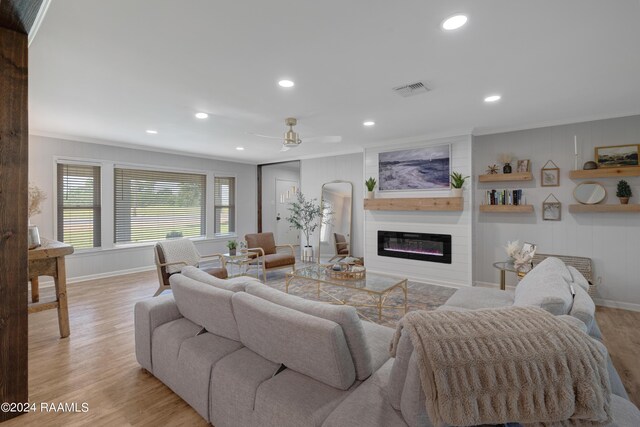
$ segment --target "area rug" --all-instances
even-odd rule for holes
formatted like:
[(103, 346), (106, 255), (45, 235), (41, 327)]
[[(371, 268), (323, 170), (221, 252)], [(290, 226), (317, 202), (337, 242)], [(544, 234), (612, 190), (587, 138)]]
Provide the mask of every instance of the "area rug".
[[(408, 311), (419, 310), (434, 310), (445, 303), (457, 289), (408, 281)], [(395, 289), (387, 298), (385, 304), (399, 308), (397, 309), (383, 309), (382, 319), (378, 319), (377, 309), (373, 307), (358, 307), (358, 312), (363, 319), (391, 327), (395, 327), (399, 319), (404, 315), (403, 304), (404, 300), (403, 293), (400, 289)], [(329, 293), (335, 298), (356, 304), (373, 304), (374, 300), (366, 293), (337, 287), (322, 285), (322, 289)], [(289, 288), (289, 293), (310, 300), (318, 300), (316, 283), (312, 281), (304, 281), (297, 279)], [(291, 270), (283, 270), (268, 271), (267, 285), (278, 290), (285, 291), (285, 274)], [(336, 302), (333, 298), (321, 292), (319, 300), (327, 303)]]

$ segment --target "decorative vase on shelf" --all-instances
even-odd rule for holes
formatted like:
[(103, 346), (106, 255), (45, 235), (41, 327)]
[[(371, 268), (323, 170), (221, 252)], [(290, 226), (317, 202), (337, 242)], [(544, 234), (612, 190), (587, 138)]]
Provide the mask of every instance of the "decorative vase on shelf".
[(451, 196), (454, 197), (462, 197), (463, 195), (463, 188), (452, 188), (451, 191)]
[(375, 198), (375, 194), (374, 191), (367, 191), (367, 199), (373, 199)]
[(34, 249), (40, 246), (41, 246), (41, 241), (40, 239), (38, 227), (34, 225), (29, 225), (28, 230), (28, 249)]
[(503, 167), (503, 172), (504, 174), (508, 174), (512, 173), (512, 165), (511, 167), (510, 163), (505, 163)]

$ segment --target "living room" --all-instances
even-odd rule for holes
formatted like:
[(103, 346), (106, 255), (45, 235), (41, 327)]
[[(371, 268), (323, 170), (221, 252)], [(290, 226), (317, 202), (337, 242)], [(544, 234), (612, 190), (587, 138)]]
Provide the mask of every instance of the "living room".
[[(0, 0), (0, 86), (2, 90), (0, 181), (1, 401), (9, 404), (0, 414), (7, 425), (153, 425), (465, 425), (549, 422), (627, 426), (640, 425), (640, 332), (640, 289), (635, 267), (640, 225), (640, 105), (638, 1), (507, 2), (409, 2), (405, 5), (359, 2), (192, 3)], [(447, 393), (464, 382), (459, 364), (451, 377), (443, 360), (447, 339), (483, 352), (477, 325), (492, 324), (492, 363), (504, 367), (518, 359), (517, 349), (550, 347), (564, 370), (551, 380), (550, 359), (534, 361), (543, 374), (534, 381), (517, 368), (505, 381), (512, 393), (491, 393), (486, 402), (472, 384), (451, 403)], [(516, 403), (533, 383), (543, 397), (525, 412)], [(438, 336), (438, 322), (470, 328), (454, 336)], [(593, 365), (587, 382), (570, 359)], [(503, 336), (505, 322), (531, 342)], [(556, 395), (565, 412), (545, 401)], [(463, 362), (462, 350), (445, 358)], [(413, 341), (428, 332), (430, 344)], [(598, 396), (585, 403), (583, 392)]]

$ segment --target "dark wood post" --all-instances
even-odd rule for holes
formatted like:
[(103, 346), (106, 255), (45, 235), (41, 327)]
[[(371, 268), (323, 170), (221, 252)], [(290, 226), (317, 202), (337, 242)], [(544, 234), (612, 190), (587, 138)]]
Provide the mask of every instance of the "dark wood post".
[[(28, 274), (27, 269), (27, 233), (28, 225), (27, 210), (28, 188), (28, 54), (28, 31), (34, 21), (42, 1), (20, 0), (0, 0), (0, 402), (28, 402), (28, 356), (27, 291)], [(0, 422), (16, 416), (20, 413), (0, 411)]]

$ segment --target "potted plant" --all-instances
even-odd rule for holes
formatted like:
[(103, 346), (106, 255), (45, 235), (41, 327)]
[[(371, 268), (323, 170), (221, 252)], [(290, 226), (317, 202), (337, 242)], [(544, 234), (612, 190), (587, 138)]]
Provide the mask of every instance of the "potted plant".
[(232, 255), (236, 255), (237, 245), (237, 241), (233, 240), (229, 240), (226, 245), (229, 250), (229, 254)]
[(469, 176), (464, 177), (461, 173), (457, 172), (453, 172), (450, 174), (451, 180), (451, 185), (452, 189), (451, 192), (453, 197), (462, 197), (463, 193), (463, 187), (466, 180)]
[(616, 195), (619, 199), (621, 204), (628, 204), (630, 196), (631, 198), (632, 196), (632, 192), (631, 188), (628, 183), (624, 180), (620, 180), (617, 185), (617, 190)]
[(313, 249), (310, 243), (310, 238), (312, 234), (323, 221), (323, 205), (317, 203), (316, 199), (307, 200), (302, 192), (298, 191), (296, 194), (296, 199), (290, 204), (288, 208), (290, 215), (286, 218), (292, 228), (302, 231), (305, 238), (305, 244), (301, 251), (301, 255), (302, 261), (313, 261)]
[(365, 181), (365, 187), (366, 185), (368, 191), (367, 194), (367, 198), (369, 199), (373, 199), (374, 197), (374, 190), (377, 183), (376, 179), (372, 177), (371, 177)]

